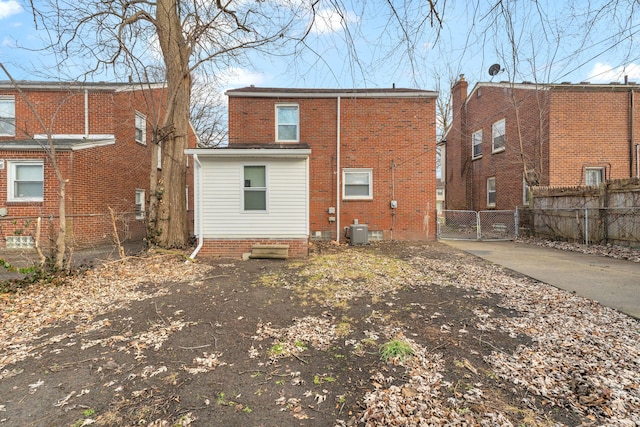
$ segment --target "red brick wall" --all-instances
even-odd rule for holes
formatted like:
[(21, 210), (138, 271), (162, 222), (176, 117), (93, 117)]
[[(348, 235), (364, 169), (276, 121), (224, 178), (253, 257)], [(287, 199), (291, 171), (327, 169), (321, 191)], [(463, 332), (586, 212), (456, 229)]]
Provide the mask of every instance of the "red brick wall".
[[(435, 239), (435, 100), (431, 98), (341, 98), (340, 168), (373, 168), (373, 201), (340, 201), (340, 230), (336, 230), (336, 223), (330, 221), (329, 207), (336, 207), (337, 128), (337, 98), (307, 98), (281, 99), (232, 96), (229, 100), (229, 144), (260, 143), (273, 143), (275, 139), (275, 104), (292, 102), (300, 105), (300, 141), (311, 146), (310, 167), (310, 232), (329, 231), (335, 239), (337, 231), (342, 237), (344, 228), (358, 219), (361, 224), (368, 223), (370, 231), (383, 231), (385, 239)], [(394, 216), (390, 204), (393, 196), (398, 203)]]
[(255, 244), (285, 244), (289, 245), (288, 253), (290, 258), (302, 258), (308, 256), (308, 243), (307, 239), (301, 239), (297, 240), (291, 239), (280, 239), (268, 240), (264, 239), (246, 240), (207, 239), (198, 254), (198, 258), (217, 257), (224, 257), (241, 258), (243, 254), (251, 252), (251, 247)]
[[(606, 179), (618, 179), (631, 177), (635, 169), (630, 170), (629, 141), (631, 137), (629, 116), (630, 96), (629, 91), (562, 91), (553, 91), (552, 102), (550, 153), (550, 186), (570, 186), (585, 185), (585, 167), (601, 167), (606, 169)], [(636, 118), (638, 111), (636, 107)]]
[[(116, 141), (114, 145), (56, 153), (63, 177), (68, 178), (66, 204), (68, 242), (78, 248), (113, 242), (111, 219), (108, 210), (110, 206), (116, 213), (116, 222), (121, 240), (140, 240), (146, 236), (146, 226), (144, 221), (135, 219), (135, 189), (144, 189), (146, 194), (146, 210), (149, 206), (149, 195), (152, 129), (158, 124), (164, 110), (164, 90), (113, 92), (115, 91), (89, 91), (89, 134), (114, 134)], [(0, 159), (44, 159), (45, 169), (45, 188), (44, 201), (40, 203), (10, 203), (6, 201), (7, 176), (6, 169), (0, 172), (0, 207), (6, 207), (8, 216), (0, 219), (0, 233), (2, 237), (15, 234), (17, 230), (23, 229), (28, 218), (43, 217), (42, 239), (43, 245), (56, 234), (58, 221), (58, 183), (51, 161), (43, 152), (1, 151)], [(84, 91), (72, 92), (41, 91), (27, 91), (28, 96), (45, 123), (52, 126), (54, 134), (85, 134), (85, 112)], [(37, 125), (37, 119), (16, 93), (16, 138), (30, 138), (33, 134), (47, 133)], [(147, 116), (147, 146), (135, 142), (135, 113), (136, 109)], [(187, 181), (189, 185), (189, 210), (193, 213), (193, 173), (190, 167), (187, 172)], [(190, 146), (195, 147), (195, 136), (190, 134)], [(10, 91), (0, 91), (0, 95), (14, 93)], [(192, 214), (189, 228), (193, 229)], [(10, 140), (14, 137), (3, 137), (2, 140)]]
[[(607, 179), (625, 178), (632, 174), (629, 152), (629, 88), (586, 88), (570, 84), (565, 88), (556, 86), (551, 90), (524, 89), (520, 86), (480, 86), (470, 94), (464, 105), (460, 105), (461, 97), (454, 96), (454, 111), (453, 126), (447, 139), (446, 196), (447, 209), (487, 210), (486, 180), (490, 177), (496, 177), (496, 209), (512, 209), (523, 204), (522, 196), (523, 163), (535, 170), (540, 185), (567, 186), (584, 185), (585, 167), (605, 167)], [(491, 154), (492, 124), (503, 118), (506, 122), (506, 151)], [(471, 134), (478, 130), (483, 130), (483, 156), (471, 161)], [(640, 128), (636, 123), (636, 136)]]

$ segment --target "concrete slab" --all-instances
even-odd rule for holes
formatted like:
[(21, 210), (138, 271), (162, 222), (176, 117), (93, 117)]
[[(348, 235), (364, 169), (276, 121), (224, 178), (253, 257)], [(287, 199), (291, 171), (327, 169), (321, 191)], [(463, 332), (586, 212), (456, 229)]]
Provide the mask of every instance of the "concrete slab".
[(457, 241), (441, 241), (446, 244), (523, 274), (540, 281), (588, 298), (627, 314), (640, 319), (640, 263), (598, 256), (515, 242)]

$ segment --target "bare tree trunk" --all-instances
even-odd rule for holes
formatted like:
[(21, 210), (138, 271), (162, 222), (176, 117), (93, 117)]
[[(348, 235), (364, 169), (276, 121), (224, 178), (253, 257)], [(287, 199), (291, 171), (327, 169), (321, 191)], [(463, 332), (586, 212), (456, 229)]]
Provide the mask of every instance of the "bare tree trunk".
[[(59, 179), (59, 223), (58, 232), (56, 238), (55, 269), (59, 270), (63, 269), (64, 256), (66, 251), (66, 244), (65, 240), (66, 236), (66, 217), (65, 198), (67, 181), (60, 176)], [(55, 167), (57, 172), (58, 172), (57, 164)]]
[(191, 48), (184, 39), (176, 0), (158, 0), (156, 10), (157, 34), (166, 65), (168, 94), (167, 111), (163, 124), (161, 139), (163, 143), (162, 176), (156, 192), (159, 196), (156, 220), (156, 227), (159, 234), (157, 240), (159, 245), (166, 248), (176, 247), (181, 248), (186, 246), (188, 239), (188, 228), (186, 207), (186, 156), (184, 152), (188, 145), (191, 80), (189, 69), (189, 59), (191, 55)]

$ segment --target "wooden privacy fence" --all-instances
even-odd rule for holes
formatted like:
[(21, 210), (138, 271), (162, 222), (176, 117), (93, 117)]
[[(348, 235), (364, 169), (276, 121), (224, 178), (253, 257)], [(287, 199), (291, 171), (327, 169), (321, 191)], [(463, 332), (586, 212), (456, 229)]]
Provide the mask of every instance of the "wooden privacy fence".
[(630, 246), (640, 246), (640, 181), (636, 179), (608, 181), (597, 187), (581, 187), (563, 188), (533, 187), (531, 207), (520, 210), (521, 227), (534, 236), (558, 240), (578, 241), (586, 243), (611, 244)]

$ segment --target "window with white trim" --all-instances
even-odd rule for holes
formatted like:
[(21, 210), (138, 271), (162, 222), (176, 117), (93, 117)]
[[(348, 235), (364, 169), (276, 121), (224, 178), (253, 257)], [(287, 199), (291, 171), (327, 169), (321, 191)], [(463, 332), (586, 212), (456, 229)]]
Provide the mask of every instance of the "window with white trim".
[(22, 160), (16, 161), (10, 160), (8, 162), (7, 201), (14, 202), (39, 202), (43, 201), (44, 185), (44, 162), (41, 160)]
[(145, 219), (145, 189), (136, 189), (135, 198), (135, 218), (139, 220)]
[(495, 177), (489, 177), (491, 178), (487, 178), (486, 189), (487, 189), (486, 194), (487, 192), (487, 207), (495, 207), (496, 205), (496, 181)]
[(373, 199), (373, 190), (372, 169), (362, 169), (343, 169), (342, 185), (343, 197), (344, 200), (369, 200)]
[(0, 96), (0, 136), (15, 136), (15, 98), (12, 96)]
[(505, 136), (506, 131), (505, 126), (505, 119), (502, 119), (492, 124), (492, 153), (500, 152), (505, 150), (506, 145)]
[(146, 145), (146, 116), (136, 110), (135, 115), (135, 141), (141, 144)]
[(525, 176), (523, 176), (523, 193), (522, 191), (523, 196), (523, 200), (522, 202), (524, 206), (529, 206), (531, 191), (531, 189), (527, 181)]
[(472, 135), (472, 159), (480, 158), (482, 155), (482, 130), (481, 130), (474, 132)]
[(299, 106), (296, 104), (276, 104), (276, 142), (299, 142)]
[(243, 211), (250, 211), (267, 212), (267, 173), (265, 165), (245, 165), (243, 168)]
[(586, 168), (585, 177), (585, 182), (586, 186), (599, 186), (604, 180), (604, 168), (599, 167), (597, 168)]

